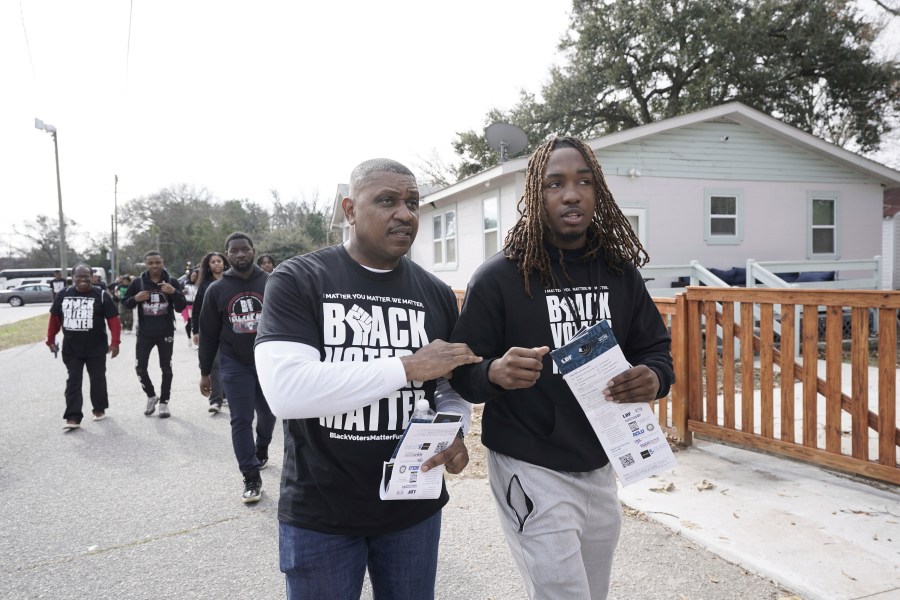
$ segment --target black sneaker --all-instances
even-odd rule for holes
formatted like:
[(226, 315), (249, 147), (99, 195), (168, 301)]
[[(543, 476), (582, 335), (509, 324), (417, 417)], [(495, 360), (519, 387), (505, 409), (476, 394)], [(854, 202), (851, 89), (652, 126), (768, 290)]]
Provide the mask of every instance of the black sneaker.
[(257, 502), (261, 499), (262, 487), (262, 480), (258, 471), (252, 471), (244, 474), (244, 491), (242, 497), (242, 503), (253, 503)]
[(257, 449), (256, 454), (257, 459), (259, 460), (260, 464), (258, 468), (260, 470), (264, 469), (267, 465), (268, 459), (267, 449)]

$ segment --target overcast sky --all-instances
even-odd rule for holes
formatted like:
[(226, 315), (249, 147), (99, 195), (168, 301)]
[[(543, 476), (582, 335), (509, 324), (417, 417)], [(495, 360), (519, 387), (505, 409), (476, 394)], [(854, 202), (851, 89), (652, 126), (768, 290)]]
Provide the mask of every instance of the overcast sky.
[[(358, 162), (381, 155), (397, 159), (413, 167), (435, 150), (449, 162), (456, 160), (450, 145), (457, 131), (482, 128), (484, 115), (492, 107), (510, 108), (522, 89), (538, 92), (552, 64), (559, 61), (557, 44), (567, 28), (570, 0), (457, 0), (453, 2), (345, 0), (341, 2), (152, 0), (6, 0), (0, 3), (0, 173), (3, 197), (0, 248), (23, 241), (10, 233), (39, 214), (58, 216), (52, 138), (34, 127), (34, 117), (58, 127), (63, 204), (67, 217), (75, 220), (82, 234), (108, 232), (113, 207), (114, 175), (119, 175), (118, 205), (178, 182), (204, 186), (218, 199), (246, 198), (269, 206), (273, 187), (286, 200), (316, 193), (328, 200)], [(69, 241), (82, 249), (86, 237)]]
[(532, 4), (514, 0), (344, 2), (134, 0), (129, 51), (129, 1), (7, 0), (0, 4), (0, 73), (3, 84), (0, 115), (0, 165), (4, 198), (0, 242), (6, 247), (13, 227), (40, 214), (56, 217), (58, 212), (52, 138), (34, 127), (35, 116), (58, 128), (64, 212), (85, 232), (108, 231), (114, 203), (114, 175), (119, 175), (118, 204), (181, 181), (206, 187), (219, 199), (247, 198), (269, 206), (273, 187), (287, 200), (316, 192), (329, 199), (358, 162), (382, 155), (412, 166), (435, 150), (451, 161), (454, 132), (483, 127), (484, 114), (493, 106), (508, 108), (517, 101), (520, 88), (538, 91), (557, 55), (556, 46), (567, 27), (569, 0), (546, 0)]

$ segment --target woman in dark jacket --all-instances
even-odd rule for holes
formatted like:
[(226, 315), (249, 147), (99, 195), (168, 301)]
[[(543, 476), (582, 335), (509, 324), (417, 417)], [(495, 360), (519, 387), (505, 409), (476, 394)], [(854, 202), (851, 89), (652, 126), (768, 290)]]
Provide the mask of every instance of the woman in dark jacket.
[[(197, 281), (197, 289), (193, 304), (191, 315), (191, 325), (194, 345), (199, 348), (199, 318), (201, 313), (204, 295), (210, 284), (221, 278), (224, 272), (230, 265), (225, 255), (219, 252), (210, 252), (201, 259)], [(211, 390), (209, 398), (209, 412), (214, 414), (219, 413), (224, 400), (219, 372), (219, 360), (217, 354), (210, 374)]]

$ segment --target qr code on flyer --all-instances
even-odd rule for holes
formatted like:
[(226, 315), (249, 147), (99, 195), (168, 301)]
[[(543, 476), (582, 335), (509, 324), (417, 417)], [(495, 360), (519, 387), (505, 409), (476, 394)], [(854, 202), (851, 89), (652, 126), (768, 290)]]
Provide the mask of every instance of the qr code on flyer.
[(630, 467), (635, 463), (634, 459), (630, 453), (628, 453), (619, 457), (621, 463), (624, 468)]
[(440, 443), (436, 444), (435, 451), (437, 453), (441, 452), (445, 450), (446, 450), (450, 443), (446, 442), (438, 442)]

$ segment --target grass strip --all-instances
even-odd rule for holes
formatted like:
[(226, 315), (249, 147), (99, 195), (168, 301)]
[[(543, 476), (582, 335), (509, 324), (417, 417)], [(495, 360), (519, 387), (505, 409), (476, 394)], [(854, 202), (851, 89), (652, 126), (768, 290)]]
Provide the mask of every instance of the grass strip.
[(21, 345), (42, 342), (46, 337), (48, 319), (47, 315), (39, 315), (31, 318), (4, 325), (0, 325), (0, 351), (6, 350)]

